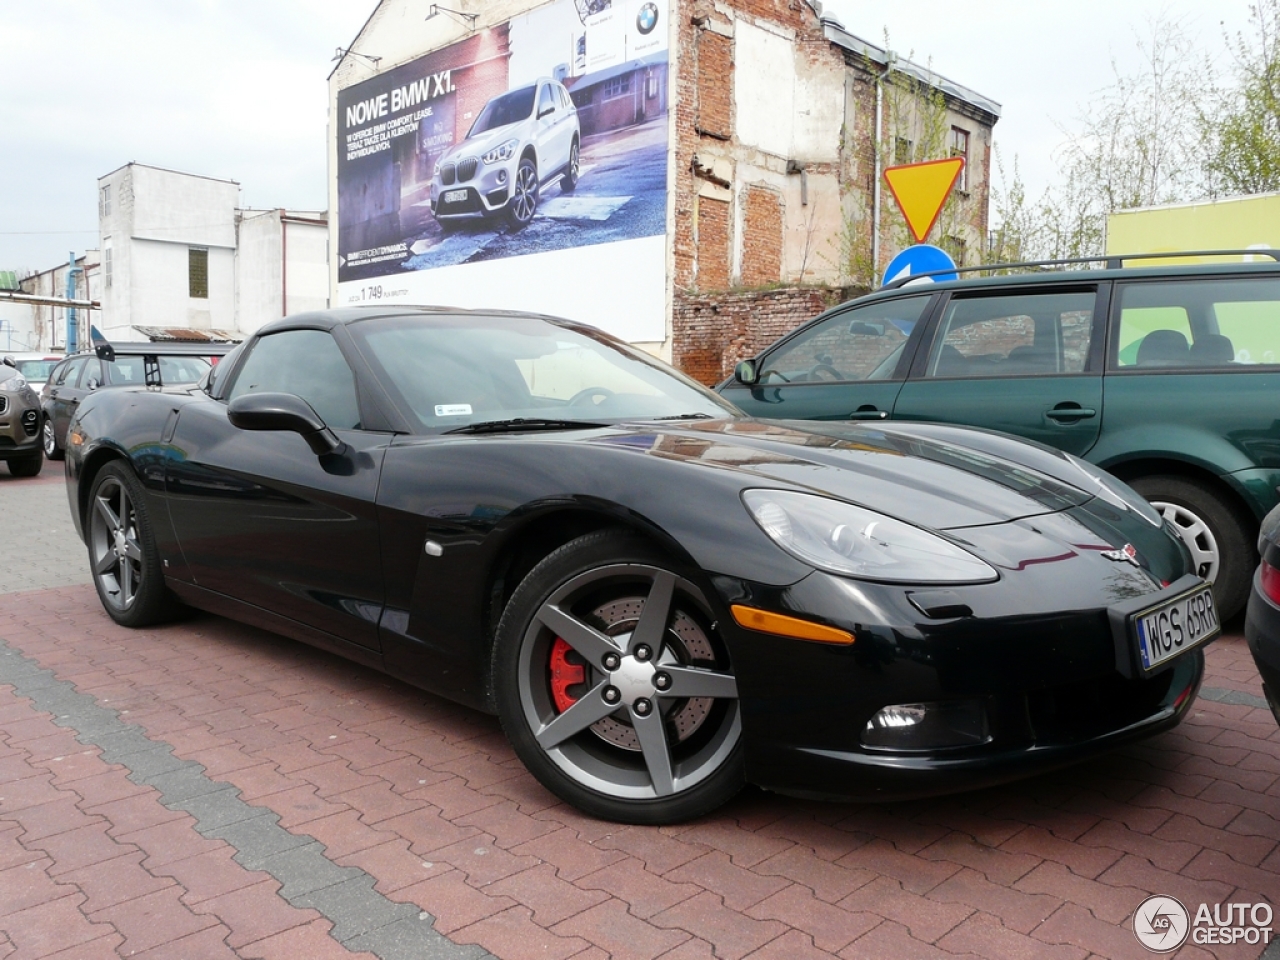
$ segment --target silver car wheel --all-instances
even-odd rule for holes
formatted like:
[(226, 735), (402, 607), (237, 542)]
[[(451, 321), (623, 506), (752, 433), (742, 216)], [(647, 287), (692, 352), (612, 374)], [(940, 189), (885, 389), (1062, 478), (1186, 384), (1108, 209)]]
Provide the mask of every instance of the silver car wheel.
[[(519, 705), (526, 726), (544, 755), (576, 784), (616, 800), (642, 801), (674, 797), (709, 779), (728, 762), (742, 735), (736, 680), (729, 669), (706, 665), (714, 656), (703, 597), (692, 583), (661, 567), (627, 563), (601, 567), (573, 577), (547, 597), (526, 626), (516, 665)], [(556, 683), (556, 667), (570, 667), (573, 687)]]
[(1191, 554), (1196, 573), (1211, 583), (1217, 579), (1221, 565), (1221, 552), (1213, 532), (1204, 519), (1186, 507), (1179, 504), (1152, 500), (1152, 505), (1164, 519), (1173, 525)]
[(143, 585), (143, 556), (135, 507), (123, 484), (114, 477), (107, 477), (98, 487), (90, 507), (89, 538), (92, 572), (104, 601), (117, 611), (129, 610)]
[(509, 209), (511, 219), (518, 225), (527, 224), (533, 217), (536, 210), (538, 190), (538, 174), (531, 160), (522, 160), (519, 166), (513, 183)]

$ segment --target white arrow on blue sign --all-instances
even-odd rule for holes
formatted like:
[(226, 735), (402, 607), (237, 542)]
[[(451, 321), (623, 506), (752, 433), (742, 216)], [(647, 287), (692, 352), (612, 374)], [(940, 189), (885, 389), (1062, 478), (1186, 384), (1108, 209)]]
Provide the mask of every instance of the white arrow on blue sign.
[[(956, 265), (950, 256), (939, 247), (928, 244), (918, 244), (906, 248), (891, 261), (886, 268), (882, 285), (886, 285), (893, 281), (903, 277), (914, 276), (934, 271), (955, 271)], [(928, 277), (921, 277), (917, 282), (941, 282), (958, 279), (958, 274), (954, 272), (947, 272)]]

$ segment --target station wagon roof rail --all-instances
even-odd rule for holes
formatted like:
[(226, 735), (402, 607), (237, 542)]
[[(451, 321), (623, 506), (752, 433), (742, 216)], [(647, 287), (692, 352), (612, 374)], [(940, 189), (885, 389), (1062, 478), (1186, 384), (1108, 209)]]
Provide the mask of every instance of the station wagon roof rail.
[(1273, 262), (1280, 262), (1280, 250), (1267, 248), (1252, 249), (1231, 249), (1188, 251), (1169, 251), (1121, 254), (1102, 254), (1094, 256), (1000, 263), (955, 267), (900, 276), (883, 285), (879, 290), (893, 290), (924, 278), (944, 276), (949, 279), (955, 275), (968, 273), (992, 275), (1017, 271), (1059, 271), (1070, 266), (1091, 270), (1100, 269), (1115, 270), (1124, 268), (1127, 262), (1198, 257), (1241, 257), (1254, 256), (1266, 258)]

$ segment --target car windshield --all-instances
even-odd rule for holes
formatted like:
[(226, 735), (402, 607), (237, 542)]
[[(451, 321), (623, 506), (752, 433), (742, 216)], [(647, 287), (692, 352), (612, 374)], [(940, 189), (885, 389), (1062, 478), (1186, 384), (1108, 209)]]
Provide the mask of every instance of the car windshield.
[(17, 368), (28, 381), (33, 384), (41, 384), (47, 380), (52, 370), (58, 363), (60, 359), (32, 359), (17, 361)]
[(528, 86), (504, 94), (489, 101), (476, 119), (467, 136), (470, 138), (493, 129), (515, 123), (528, 118), (533, 110), (536, 86)]
[(514, 419), (607, 422), (641, 419), (722, 418), (741, 415), (737, 408), (655, 358), (592, 328), (527, 317), (464, 317), (403, 316), (358, 322), (348, 327), (365, 357), (383, 373), (393, 395), (424, 431), (437, 432), (480, 423)]
[[(162, 384), (192, 383), (201, 379), (210, 366), (205, 359), (197, 357), (178, 357), (160, 356), (159, 361)], [(146, 383), (144, 359), (142, 356), (118, 356), (112, 365), (110, 376), (113, 384), (142, 384)]]

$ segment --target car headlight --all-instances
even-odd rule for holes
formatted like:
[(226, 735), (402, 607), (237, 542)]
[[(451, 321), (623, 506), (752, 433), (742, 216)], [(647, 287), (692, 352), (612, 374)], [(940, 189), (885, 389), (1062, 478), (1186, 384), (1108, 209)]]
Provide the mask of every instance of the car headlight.
[(818, 496), (787, 491), (756, 489), (743, 492), (743, 501), (757, 523), (772, 540), (791, 555), (822, 570), (841, 575), (884, 582), (929, 584), (986, 582), (997, 579), (996, 571), (982, 560), (948, 540), (913, 525), (853, 504)]
[(501, 144), (483, 155), (482, 159), (486, 164), (490, 164), (504, 162), (510, 159), (515, 154), (520, 142), (516, 139), (511, 139)]
[(1106, 473), (1090, 463), (1067, 453), (1066, 459), (1092, 481), (1080, 484), (1082, 489), (1122, 509), (1130, 510), (1155, 527), (1162, 527), (1163, 519), (1150, 503), (1125, 483)]
[(10, 392), (18, 392), (23, 388), (27, 386), (27, 381), (23, 375), (19, 374), (4, 381), (0, 382), (0, 390)]

